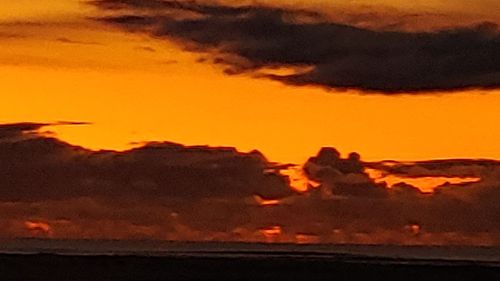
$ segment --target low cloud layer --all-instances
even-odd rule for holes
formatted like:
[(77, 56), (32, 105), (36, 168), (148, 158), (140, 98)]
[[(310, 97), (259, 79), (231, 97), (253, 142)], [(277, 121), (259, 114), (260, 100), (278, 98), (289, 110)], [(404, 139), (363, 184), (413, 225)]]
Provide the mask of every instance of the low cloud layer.
[(16, 186), (5, 190), (0, 195), (0, 200), (16, 202), (27, 202), (45, 200), (73, 199), (83, 197), (95, 197), (106, 198), (118, 196), (126, 196), (136, 200), (160, 200), (164, 198), (193, 199), (208, 198), (221, 199), (240, 198), (257, 194), (266, 197), (280, 197), (291, 195), (286, 182), (272, 170), (272, 165), (258, 152), (246, 154), (237, 152), (234, 148), (187, 147), (171, 143), (150, 143), (143, 147), (123, 152), (103, 151), (93, 152), (80, 147), (70, 145), (59, 140), (34, 133), (38, 129), (47, 124), (26, 124), (7, 125), (0, 127), (0, 169), (4, 175), (0, 179), (0, 186)]
[[(235, 7), (203, 1), (173, 1), (100, 0), (90, 2), (109, 13), (98, 20), (119, 27), (127, 31), (144, 33), (156, 38), (177, 42), (189, 50), (206, 54), (215, 63), (224, 66), (226, 74), (248, 74), (280, 81), (292, 85), (310, 85), (333, 89), (353, 89), (386, 94), (444, 92), (450, 92), (472, 88), (495, 89), (500, 87), (500, 33), (496, 24), (484, 23), (469, 27), (459, 27), (442, 30), (423, 32), (390, 31), (369, 29), (342, 23), (333, 22), (329, 17), (319, 12), (257, 5)], [(292, 68), (296, 71), (290, 74), (279, 74), (262, 70)]]
[[(260, 152), (242, 153), (232, 148), (188, 147), (171, 143), (149, 143), (142, 147), (122, 152), (112, 151), (92, 151), (66, 143), (41, 132), (43, 128), (52, 124), (22, 123), (0, 126), (0, 237), (40, 237), (63, 238), (193, 240), (359, 243), (500, 245), (500, 210), (497, 203), (500, 198), (500, 163), (495, 161), (447, 160), (407, 163), (390, 162), (372, 163), (363, 162), (359, 154), (353, 152), (345, 159), (334, 148), (323, 148), (303, 166), (304, 174), (310, 182), (309, 190), (297, 192), (290, 185), (291, 180), (280, 171), (289, 167), (268, 162)], [(377, 183), (366, 173), (366, 169), (376, 169), (382, 173), (411, 178), (435, 176), (446, 177), (477, 177), (481, 180), (475, 183), (445, 184), (436, 188), (434, 193), (424, 193), (416, 187), (402, 183), (389, 188), (383, 183)]]
[[(110, 238), (143, 237), (167, 239), (169, 231), (177, 239), (184, 237), (189, 240), (196, 231), (190, 228), (199, 228), (205, 233), (218, 232), (230, 232), (235, 225), (243, 224), (249, 219), (245, 209), (258, 205), (251, 199), (256, 195), (266, 198), (280, 198), (289, 196), (294, 193), (288, 186), (287, 179), (278, 174), (278, 169), (258, 152), (241, 153), (232, 148), (187, 147), (171, 143), (150, 143), (142, 147), (124, 152), (108, 151), (92, 151), (66, 143), (37, 132), (42, 128), (52, 124), (21, 123), (0, 126), (0, 195), (1, 223), (6, 224), (0, 235), (8, 235), (10, 229), (18, 229), (9, 234), (22, 235), (27, 222), (52, 225), (51, 235)], [(189, 223), (179, 223), (186, 217)]]
[[(339, 224), (339, 219), (349, 226), (360, 229), (371, 225), (382, 228), (395, 230), (406, 223), (407, 227), (418, 226), (417, 236), (431, 233), (460, 237), (482, 233), (498, 235), (497, 230), (500, 226), (500, 209), (495, 207), (500, 195), (500, 162), (481, 160), (445, 160), (410, 163), (360, 163), (357, 154), (352, 154), (346, 159), (342, 159), (334, 149), (327, 148), (320, 151), (318, 156), (311, 158), (304, 168), (308, 175), (316, 181), (321, 183), (319, 190), (323, 198), (330, 198), (331, 204), (327, 207), (339, 215), (333, 224)], [(481, 182), (460, 184), (445, 184), (436, 188), (433, 194), (423, 193), (417, 188), (403, 182), (388, 189), (384, 183), (375, 184), (359, 166), (367, 167), (375, 167), (384, 173), (408, 178), (423, 177), (466, 177), (475, 176), (480, 178)], [(324, 203), (310, 205), (319, 206)]]

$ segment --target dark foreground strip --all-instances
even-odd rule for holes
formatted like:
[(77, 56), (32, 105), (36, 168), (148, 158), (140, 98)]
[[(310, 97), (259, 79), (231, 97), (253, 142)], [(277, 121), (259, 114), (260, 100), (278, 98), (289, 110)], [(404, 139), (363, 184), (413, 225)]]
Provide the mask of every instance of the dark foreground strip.
[(407, 261), (401, 261), (397, 263), (388, 263), (384, 260), (348, 259), (344, 260), (324, 258), (270, 257), (151, 257), (127, 256), (72, 256), (50, 255), (0, 255), (0, 280), (5, 281), (120, 281), (158, 281), (181, 280), (250, 280), (254, 281), (265, 280), (347, 280), (351, 281), (362, 280), (392, 280), (411, 281), (440, 280), (444, 281), (463, 280), (480, 280), (487, 281), (500, 280), (500, 268), (477, 263), (424, 264)]

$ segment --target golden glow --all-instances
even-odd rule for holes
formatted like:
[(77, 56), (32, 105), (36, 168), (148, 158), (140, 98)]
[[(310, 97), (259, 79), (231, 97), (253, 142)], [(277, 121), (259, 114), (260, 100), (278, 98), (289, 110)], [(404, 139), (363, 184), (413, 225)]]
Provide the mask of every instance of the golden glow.
[(258, 231), (265, 237), (265, 238), (267, 242), (278, 242), (279, 237), (282, 233), (282, 228), (279, 226), (270, 226), (272, 227), (263, 228)]
[(419, 235), (421, 233), (422, 229), (422, 227), (418, 224), (410, 224), (405, 227), (405, 228), (410, 234), (415, 235)]
[(28, 18), (35, 21), (50, 18), (56, 18), (64, 15), (73, 14), (79, 14), (89, 9), (80, 3), (82, 2), (78, 0), (45, 0), (41, 1), (25, 0), (16, 0), (14, 1), (2, 1), (0, 8), (0, 23), (9, 21), (24, 20)]
[(281, 204), (280, 200), (267, 200), (258, 195), (254, 195), (254, 199), (259, 205), (260, 206), (266, 207), (267, 206), (276, 206)]
[(407, 177), (402, 177), (395, 175), (385, 175), (380, 171), (373, 169), (366, 169), (365, 171), (369, 176), (372, 179), (377, 183), (386, 183), (389, 188), (391, 188), (398, 184), (403, 183), (411, 185), (419, 189), (425, 193), (432, 193), (436, 188), (445, 184), (455, 184), (476, 183), (481, 181), (481, 178), (473, 177)]
[(295, 243), (302, 244), (310, 244), (319, 243), (320, 241), (319, 237), (317, 235), (311, 234), (305, 234), (299, 233), (295, 235)]
[(24, 224), (26, 229), (33, 235), (38, 236), (40, 235), (44, 236), (48, 236), (52, 235), (52, 229), (49, 224), (42, 222), (30, 221), (26, 221)]
[(300, 67), (296, 66), (298, 67), (278, 67), (272, 68), (266, 67), (268, 68), (262, 68), (259, 70), (259, 74), (266, 75), (282, 76), (295, 75), (306, 73), (314, 69), (313, 67)]
[[(0, 39), (0, 91), (2, 96), (0, 122), (5, 123), (25, 121), (48, 122), (63, 120), (93, 122), (91, 126), (50, 128), (64, 140), (93, 149), (127, 149), (142, 141), (165, 140), (191, 145), (233, 146), (243, 151), (259, 149), (272, 161), (302, 164), (322, 146), (333, 146), (344, 152), (357, 151), (367, 161), (388, 159), (403, 160), (416, 160), (446, 158), (500, 158), (500, 132), (497, 128), (500, 121), (500, 91), (468, 91), (447, 95), (389, 97), (380, 95), (368, 96), (353, 92), (329, 92), (313, 87), (293, 87), (270, 81), (243, 76), (226, 76), (215, 66), (195, 62), (200, 56), (180, 50), (176, 45), (136, 35), (121, 33), (78, 18), (73, 24), (28, 25), (16, 24), (0, 27), (0, 32), (17, 34), (22, 37)], [(35, 17), (30, 9), (46, 9), (67, 15), (83, 11), (75, 1), (52, 0), (43, 4), (29, 4), (25, 0), (0, 6), (1, 13), (31, 19)], [(295, 189), (302, 192), (307, 190), (307, 183), (291, 179)], [(413, 4), (391, 1), (378, 1), (377, 4), (386, 3), (411, 9)], [(435, 5), (447, 6), (441, 1), (435, 1)]]
[(302, 193), (307, 192), (310, 188), (311, 187), (315, 187), (319, 186), (319, 184), (312, 181), (307, 178), (304, 174), (302, 167), (298, 166), (294, 166), (282, 171), (281, 169), (280, 174), (289, 178), (290, 183), (290, 187), (291, 187), (296, 191), (300, 193)]

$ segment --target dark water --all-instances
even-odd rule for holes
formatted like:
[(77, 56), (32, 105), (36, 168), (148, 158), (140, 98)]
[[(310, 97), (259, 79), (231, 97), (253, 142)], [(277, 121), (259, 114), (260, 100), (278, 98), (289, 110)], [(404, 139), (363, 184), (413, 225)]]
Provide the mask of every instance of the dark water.
[(150, 241), (84, 240), (53, 240), (31, 239), (17, 239), (15, 240), (0, 240), (0, 253), (19, 253), (23, 254), (32, 253), (82, 255), (125, 255), (148, 256), (182, 255), (184, 254), (200, 256), (208, 255), (243, 256), (250, 254), (254, 256), (261, 254), (266, 256), (275, 255), (313, 256), (318, 254), (322, 257), (344, 255), (360, 256), (381, 258), (424, 259), (449, 261), (453, 260), (498, 263), (500, 264), (500, 247), (483, 247), (451, 246), (447, 247), (437, 246), (402, 246), (380, 245), (334, 245), (328, 244), (308, 245), (286, 244), (238, 243), (210, 242), (172, 242)]
[(498, 248), (472, 247), (422, 247), (327, 245), (280, 245), (225, 243), (176, 243), (144, 241), (62, 241), (17, 240), (0, 242), (0, 273), (0, 281), (28, 281), (32, 280), (49, 281), (98, 281), (102, 280), (113, 281), (125, 280), (136, 281), (185, 280), (406, 280), (476, 280), (481, 281), (500, 280), (500, 257)]

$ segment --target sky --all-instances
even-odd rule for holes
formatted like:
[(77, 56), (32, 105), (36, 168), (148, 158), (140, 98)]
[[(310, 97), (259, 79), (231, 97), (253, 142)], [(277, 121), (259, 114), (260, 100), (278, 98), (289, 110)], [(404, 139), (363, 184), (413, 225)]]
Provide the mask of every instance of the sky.
[[(51, 0), (38, 3), (31, 1), (11, 1), (0, 6), (2, 43), (0, 49), (1, 91), (6, 102), (2, 103), (0, 122), (5, 123), (24, 121), (49, 122), (62, 120), (91, 121), (92, 126), (73, 128), (56, 128), (58, 135), (69, 142), (94, 149), (125, 149), (135, 142), (165, 139), (191, 145), (201, 144), (233, 146), (245, 151), (259, 149), (274, 161), (303, 163), (322, 146), (334, 146), (343, 151), (358, 151), (366, 160), (419, 160), (441, 158), (499, 158), (500, 131), (494, 129), (500, 120), (495, 110), (500, 104), (500, 99), (495, 90), (460, 90), (448, 95), (439, 93), (416, 95), (367, 95), (356, 89), (347, 91), (333, 88), (327, 91), (315, 85), (295, 87), (266, 79), (254, 79), (248, 73), (232, 76), (225, 75), (217, 65), (197, 62), (204, 54), (184, 51), (182, 47), (170, 41), (151, 38), (144, 34), (127, 33), (115, 27), (102, 25), (87, 18), (99, 16), (100, 11), (84, 2)], [(457, 0), (448, 5), (443, 1), (416, 1), (414, 7), (387, 1), (378, 1), (373, 4), (415, 14), (423, 10), (439, 11), (448, 7), (451, 19), (455, 14), (470, 13), (464, 19), (473, 18), (463, 24), (476, 23), (495, 18), (495, 1), (479, 1), (466, 5)], [(346, 1), (345, 7), (368, 4), (362, 1)], [(287, 1), (275, 1), (272, 5), (294, 5)], [(316, 1), (319, 6), (330, 6), (327, 1)]]
[[(499, 243), (500, 237), (489, 232), (496, 226), (488, 196), (499, 180), (496, 159), (500, 159), (500, 113), (500, 67), (499, 2), (491, 0), (417, 1), (337, 1), (265, 0), (259, 1), (63, 0), (33, 1), (6, 1), (0, 5), (0, 125), (0, 151), (6, 155), (0, 166), (9, 167), (0, 207), (10, 211), (15, 219), (0, 221), (10, 229), (4, 236), (47, 235), (54, 237), (151, 237), (159, 239), (226, 239), (294, 241), (299, 237), (326, 242), (466, 243)], [(88, 193), (100, 186), (129, 204), (138, 187), (205, 185), (189, 176), (204, 179), (213, 153), (226, 169), (219, 175), (225, 179), (207, 184), (215, 190), (227, 185), (226, 192), (196, 195), (198, 191), (163, 193), (169, 206), (153, 203), (150, 210), (122, 215), (122, 220), (104, 214), (122, 207), (109, 205), (110, 194)], [(197, 214), (180, 212), (183, 199), (196, 206), (211, 201), (214, 215), (199, 226), (188, 223)], [(345, 215), (343, 208), (374, 204), (380, 200), (380, 210), (401, 210), (408, 213), (384, 222), (364, 209)], [(166, 178), (158, 171), (148, 173), (142, 156), (162, 163), (163, 151), (173, 159), (193, 158), (187, 168), (178, 160), (164, 164), (174, 170)], [(246, 218), (233, 218), (231, 231), (217, 229), (216, 217), (231, 208), (247, 210)], [(119, 157), (133, 159), (132, 183), (123, 183), (108, 174), (128, 162)], [(151, 218), (158, 212), (170, 214), (168, 228), (152, 218), (150, 224), (138, 227), (134, 221), (140, 212)], [(453, 216), (451, 209), (465, 217), (460, 226), (443, 224), (431, 216), (432, 212)], [(23, 174), (48, 196), (22, 196), (8, 189), (37, 193), (19, 179)], [(316, 202), (321, 207), (292, 220), (293, 213)], [(75, 179), (66, 178), (51, 168), (67, 168), (75, 169)], [(475, 234), (469, 224), (475, 215), (485, 218)], [(59, 215), (66, 204), (74, 204), (73, 218)], [(423, 217), (404, 205), (408, 202), (430, 212)], [(336, 222), (314, 223), (333, 213), (343, 217)], [(104, 231), (92, 226), (100, 218), (110, 227)], [(29, 158), (12, 165), (17, 150)], [(60, 178), (40, 182), (37, 172)], [(85, 209), (86, 200), (94, 201), (95, 213)], [(324, 146), (337, 148), (339, 155), (325, 153)], [(473, 215), (465, 214), (468, 205), (479, 206)], [(269, 223), (261, 218), (268, 211), (275, 220)], [(420, 232), (422, 222), (429, 224), (429, 233)], [(169, 235), (160, 235), (163, 226), (170, 229)], [(286, 171), (280, 164), (297, 164)], [(70, 197), (61, 190), (75, 188)], [(138, 206), (153, 199), (139, 198)], [(222, 204), (238, 193), (238, 200)], [(151, 145), (161, 152), (150, 154)], [(84, 166), (90, 173), (76, 172)], [(308, 229), (296, 229), (299, 222)]]

